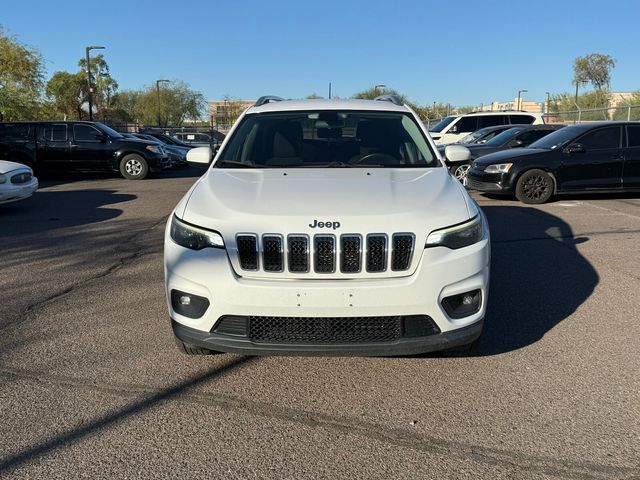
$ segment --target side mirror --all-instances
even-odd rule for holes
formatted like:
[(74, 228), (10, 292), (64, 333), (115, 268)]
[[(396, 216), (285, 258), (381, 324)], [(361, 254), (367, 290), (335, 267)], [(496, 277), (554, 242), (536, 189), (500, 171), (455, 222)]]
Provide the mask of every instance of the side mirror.
[(570, 154), (585, 153), (586, 151), (583, 145), (578, 143), (575, 143), (570, 145), (565, 149), (565, 153)]
[(212, 164), (213, 153), (210, 147), (196, 147), (198, 148), (193, 148), (187, 152), (186, 159), (188, 164), (195, 167), (204, 168)]
[(468, 148), (461, 145), (447, 145), (444, 150), (445, 161), (447, 164), (451, 163), (470, 162), (472, 159), (471, 151)]

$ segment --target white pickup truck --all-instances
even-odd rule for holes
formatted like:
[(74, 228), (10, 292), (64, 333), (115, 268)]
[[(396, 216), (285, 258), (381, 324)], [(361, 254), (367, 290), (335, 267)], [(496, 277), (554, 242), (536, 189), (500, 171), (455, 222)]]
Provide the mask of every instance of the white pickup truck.
[(466, 354), (477, 342), (482, 330), (488, 294), (490, 251), (489, 229), (483, 213), (458, 181), (452, 177), (419, 118), (395, 96), (382, 96), (375, 100), (283, 100), (276, 97), (262, 97), (239, 118), (213, 159), (209, 147), (195, 148), (188, 153), (187, 162), (208, 168), (175, 208), (166, 227), (165, 248), (166, 295), (173, 330), (181, 350), (189, 354), (228, 352), (251, 354), (354, 355), (400, 355), (444, 350), (453, 354)]

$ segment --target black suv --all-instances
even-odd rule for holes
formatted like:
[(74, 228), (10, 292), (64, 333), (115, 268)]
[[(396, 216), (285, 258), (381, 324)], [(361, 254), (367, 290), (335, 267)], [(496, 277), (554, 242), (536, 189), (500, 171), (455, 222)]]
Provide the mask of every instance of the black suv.
[(607, 192), (640, 191), (640, 122), (601, 122), (568, 126), (552, 133), (533, 143), (527, 149), (509, 150), (490, 154), (473, 161), (467, 177), (467, 186), (482, 192), (498, 194), (513, 194), (524, 203), (537, 204), (547, 202), (554, 194), (588, 192)]
[(144, 179), (149, 172), (161, 170), (170, 166), (169, 158), (163, 148), (156, 143), (138, 139), (127, 138), (102, 123), (74, 121), (72, 122), (30, 122), (0, 123), (0, 159), (23, 163), (39, 171), (59, 171), (63, 169), (86, 170), (103, 170), (119, 172), (125, 179)]

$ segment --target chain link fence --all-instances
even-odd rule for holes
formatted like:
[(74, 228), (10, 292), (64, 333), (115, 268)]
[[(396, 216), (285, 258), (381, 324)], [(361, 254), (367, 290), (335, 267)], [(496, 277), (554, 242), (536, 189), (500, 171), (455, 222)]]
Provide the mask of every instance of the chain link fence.
[(598, 108), (582, 109), (578, 107), (574, 110), (558, 112), (551, 112), (544, 114), (545, 123), (577, 123), (603, 121), (640, 121), (640, 105), (625, 105), (623, 106)]

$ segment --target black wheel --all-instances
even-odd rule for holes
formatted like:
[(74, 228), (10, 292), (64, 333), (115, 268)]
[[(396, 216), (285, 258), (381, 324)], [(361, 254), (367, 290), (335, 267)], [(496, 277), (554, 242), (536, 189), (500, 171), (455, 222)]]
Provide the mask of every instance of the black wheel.
[(183, 353), (189, 355), (211, 355), (219, 353), (215, 351), (203, 348), (186, 343), (174, 336), (177, 348)]
[(467, 174), (470, 168), (470, 164), (463, 164), (461, 165), (457, 165), (450, 167), (450, 171), (452, 175), (464, 185), (466, 186), (467, 182)]
[(123, 157), (120, 163), (120, 172), (125, 179), (136, 180), (144, 179), (147, 175), (149, 171), (148, 165), (145, 159), (139, 155), (135, 154), (128, 154)]
[(546, 202), (550, 199), (554, 192), (554, 180), (549, 174), (541, 170), (534, 169), (526, 172), (517, 181), (515, 193), (517, 198), (524, 203), (529, 204), (541, 204)]

